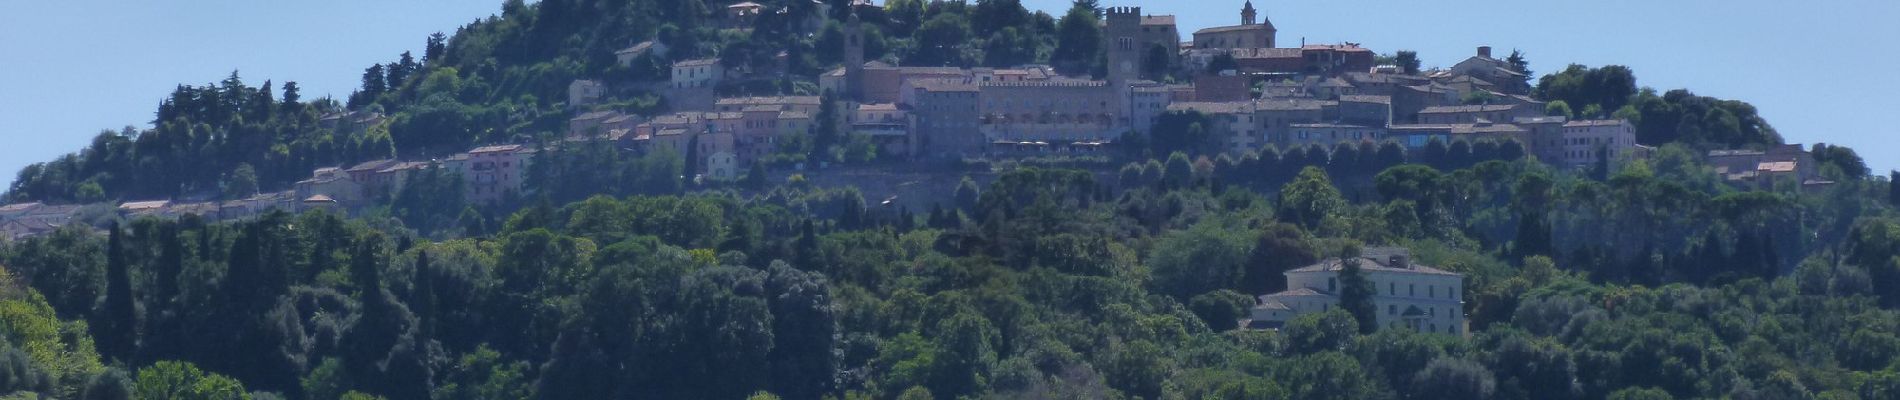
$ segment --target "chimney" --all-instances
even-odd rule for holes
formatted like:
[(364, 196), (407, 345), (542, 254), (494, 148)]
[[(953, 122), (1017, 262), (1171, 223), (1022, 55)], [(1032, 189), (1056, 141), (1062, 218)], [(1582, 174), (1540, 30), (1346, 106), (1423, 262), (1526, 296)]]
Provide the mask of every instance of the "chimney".
[(1492, 48), (1489, 46), (1479, 46), (1477, 49), (1478, 56), (1486, 58), (1492, 58)]

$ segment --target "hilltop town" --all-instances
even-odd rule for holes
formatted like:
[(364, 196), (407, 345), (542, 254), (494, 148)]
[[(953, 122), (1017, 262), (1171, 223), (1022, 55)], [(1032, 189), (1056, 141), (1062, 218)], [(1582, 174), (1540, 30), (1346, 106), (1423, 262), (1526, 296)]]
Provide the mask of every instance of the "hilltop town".
[[(1201, 154), (1237, 156), (1270, 148), (1277, 152), (1396, 152), (1416, 161), (1484, 143), (1511, 146), (1510, 154), (1532, 157), (1559, 169), (1581, 172), (1647, 156), (1655, 147), (1640, 144), (1632, 121), (1600, 111), (1586, 116), (1534, 96), (1525, 64), (1485, 46), (1448, 68), (1419, 70), (1416, 59), (1393, 60), (1357, 43), (1285, 45), (1271, 21), (1249, 1), (1242, 2), (1236, 25), (1211, 27), (1181, 37), (1173, 16), (1146, 14), (1140, 6), (1102, 9), (1101, 46), (1107, 68), (1099, 74), (1061, 74), (1051, 65), (1026, 64), (1009, 67), (902, 66), (904, 60), (868, 60), (861, 12), (880, 9), (860, 0), (840, 25), (842, 66), (811, 76), (794, 76), (782, 58), (762, 68), (710, 58), (675, 58), (663, 41), (643, 41), (613, 52), (619, 68), (669, 63), (660, 79), (582, 78), (567, 84), (562, 142), (602, 142), (633, 157), (662, 151), (683, 158), (683, 176), (702, 184), (739, 181), (754, 169), (814, 175), (832, 162), (785, 157), (789, 140), (808, 142), (822, 131), (854, 141), (884, 163), (869, 170), (958, 161), (1064, 157), (1129, 158), (1149, 151), (1146, 143), (1170, 143), (1175, 149), (1206, 149)], [(362, 211), (387, 201), (416, 173), (436, 167), (460, 177), (462, 196), (471, 205), (534, 198), (528, 179), (535, 154), (553, 143), (501, 142), (438, 157), (378, 159), (318, 168), (286, 190), (212, 201), (201, 196), (123, 201), (116, 210), (126, 216), (194, 214), (219, 219), (242, 219), (275, 209)], [(1812, 188), (1829, 184), (1806, 149), (1791, 144), (1763, 149), (1713, 149), (1705, 157), (1723, 179), (1744, 187), (1771, 188), (1779, 181)], [(52, 231), (70, 220), (80, 207), (23, 202), (0, 207), (0, 237), (15, 238)], [(335, 111), (320, 118), (318, 128), (360, 135), (391, 123), (378, 108)], [(764, 96), (727, 96), (731, 88), (787, 78), (815, 83), (814, 93)], [(749, 30), (762, 13), (786, 13), (755, 2), (728, 4), (718, 23), (730, 29)], [(640, 95), (661, 97), (668, 107), (630, 110), (624, 100)], [(825, 3), (814, 3), (820, 10), (798, 25), (815, 30), (831, 12)], [(943, 174), (968, 173), (945, 167)]]
[[(503, 0), (499, 13), (426, 37), (420, 51), (369, 65), (349, 96), (310, 98), (296, 81), (247, 81), (235, 71), (218, 83), (180, 85), (158, 102), (151, 126), (99, 131), (84, 149), (23, 168), (0, 203), (0, 398), (400, 400), (481, 399), (1687, 399), (1891, 399), (1900, 391), (1900, 171), (1879, 177), (1848, 147), (1789, 143), (1749, 102), (1639, 85), (1631, 67), (1533, 64), (1529, 51), (1469, 42), (1440, 67), (1395, 44), (1297, 42), (1290, 37), (1351, 37), (1365, 26), (1336, 26), (1337, 33), (1280, 32), (1296, 15), (1259, 0), (1121, 4), (1078, 0), (1059, 15), (1027, 9), (1020, 0)], [(1170, 13), (1211, 13), (1224, 23), (1187, 32)]]

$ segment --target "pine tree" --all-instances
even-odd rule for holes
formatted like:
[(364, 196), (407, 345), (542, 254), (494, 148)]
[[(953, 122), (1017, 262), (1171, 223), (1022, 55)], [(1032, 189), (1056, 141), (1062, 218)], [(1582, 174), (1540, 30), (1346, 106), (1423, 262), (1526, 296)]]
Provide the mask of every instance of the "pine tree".
[(423, 61), (432, 65), (440, 61), (446, 50), (446, 42), (447, 38), (445, 34), (441, 32), (435, 32), (428, 37), (425, 47), (425, 52)]
[(406, 51), (400, 54), (399, 60), (395, 63), (391, 63), (387, 73), (388, 77), (386, 84), (392, 90), (399, 88), (421, 67), (413, 57), (410, 52)]
[(283, 114), (288, 115), (292, 115), (301, 110), (300, 95), (300, 89), (298, 85), (295, 81), (287, 81), (283, 87), (283, 94), (281, 97), (279, 105)]

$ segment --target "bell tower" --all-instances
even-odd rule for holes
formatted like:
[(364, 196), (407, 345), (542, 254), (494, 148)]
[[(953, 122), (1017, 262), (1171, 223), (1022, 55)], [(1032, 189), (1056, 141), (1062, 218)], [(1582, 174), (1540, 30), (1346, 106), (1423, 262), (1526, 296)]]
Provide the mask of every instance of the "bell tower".
[(1242, 25), (1253, 25), (1257, 23), (1257, 11), (1252, 4), (1250, 0), (1248, 0), (1245, 4), (1241, 12), (1242, 20)]

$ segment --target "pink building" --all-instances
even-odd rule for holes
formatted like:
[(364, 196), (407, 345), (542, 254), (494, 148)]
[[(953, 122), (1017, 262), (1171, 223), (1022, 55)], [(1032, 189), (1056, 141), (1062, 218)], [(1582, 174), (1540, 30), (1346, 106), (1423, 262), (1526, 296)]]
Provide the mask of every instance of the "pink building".
[(496, 145), (476, 148), (468, 152), (468, 158), (464, 165), (463, 176), (466, 184), (467, 198), (471, 203), (484, 204), (493, 203), (502, 199), (509, 194), (518, 194), (523, 188), (524, 176), (532, 156), (532, 150), (519, 145)]

